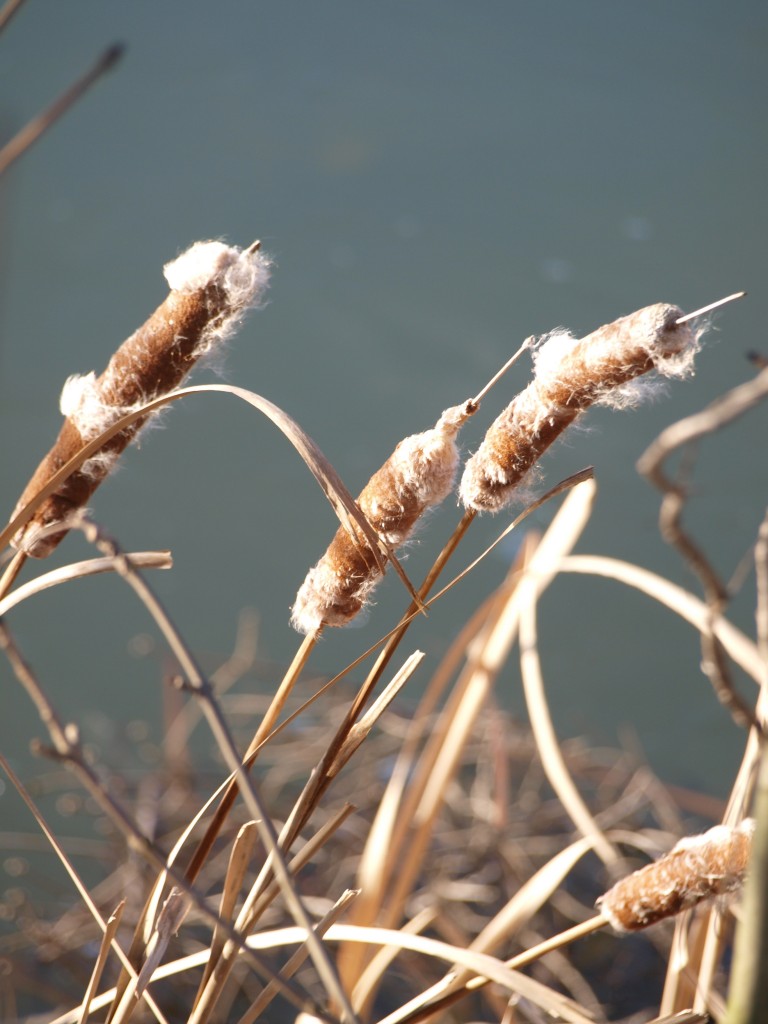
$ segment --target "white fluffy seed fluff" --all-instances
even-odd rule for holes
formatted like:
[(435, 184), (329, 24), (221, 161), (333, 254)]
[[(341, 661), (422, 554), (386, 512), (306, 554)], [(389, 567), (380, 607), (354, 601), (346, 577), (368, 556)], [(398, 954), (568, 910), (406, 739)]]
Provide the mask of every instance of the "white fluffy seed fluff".
[(163, 271), (171, 291), (188, 294), (214, 285), (223, 291), (226, 301), (226, 312), (213, 320), (203, 334), (196, 349), (196, 355), (200, 357), (210, 351), (215, 344), (225, 341), (235, 330), (244, 312), (263, 305), (269, 283), (272, 262), (268, 255), (253, 247), (241, 250), (218, 241), (196, 242), (177, 258), (165, 265)]
[(589, 406), (597, 403), (623, 408), (637, 404), (648, 391), (648, 385), (639, 381), (652, 370), (667, 377), (682, 377), (691, 374), (701, 332), (688, 323), (678, 324), (683, 311), (665, 303), (647, 307), (602, 327), (580, 340), (560, 328), (541, 340), (534, 349), (534, 378), (491, 425), (478, 451), (467, 462), (460, 486), (460, 497), (465, 507), (478, 511), (498, 511), (519, 495), (519, 484), (550, 445)]
[[(230, 336), (245, 311), (263, 305), (269, 281), (272, 260), (258, 249), (241, 250), (218, 241), (196, 242), (178, 257), (164, 266), (164, 276), (173, 293), (191, 294), (212, 286), (220, 288), (224, 296), (224, 311), (209, 322), (195, 347), (193, 359), (197, 359)], [(125, 366), (108, 367), (99, 380), (94, 372), (70, 376), (65, 383), (60, 396), (60, 410), (78, 429), (84, 442), (89, 441), (107, 429), (120, 418), (139, 408), (148, 400), (157, 396), (147, 391), (137, 403), (116, 405), (114, 398), (116, 378), (125, 372)], [(89, 461), (84, 464), (83, 472), (88, 473)], [(104, 460), (100, 455), (96, 460), (103, 464)]]
[(260, 249), (241, 250), (218, 241), (196, 242), (178, 257), (165, 265), (163, 271), (167, 282), (172, 291), (193, 292), (216, 282), (226, 293), (231, 306), (240, 310), (260, 305), (263, 301), (269, 281), (271, 261)]
[[(358, 505), (379, 535), (395, 548), (410, 538), (419, 519), (425, 511), (441, 503), (453, 488), (459, 464), (459, 456), (456, 439), (460, 427), (475, 410), (469, 402), (445, 411), (435, 426), (429, 430), (406, 438), (399, 443), (389, 460), (375, 473), (358, 498)], [(315, 633), (321, 626), (345, 626), (362, 610), (381, 575), (375, 559), (362, 536), (354, 539), (341, 526), (325, 554), (309, 572), (297, 595), (292, 611), (291, 625), (303, 634)]]
[(216, 241), (196, 243), (163, 269), (171, 291), (152, 315), (114, 352), (103, 373), (71, 377), (63, 388), (60, 403), (65, 419), (57, 440), (38, 468), (20, 500), (19, 509), (44, 486), (61, 465), (128, 413), (140, 414), (70, 476), (13, 539), (13, 545), (35, 557), (47, 557), (66, 533), (65, 528), (39, 542), (39, 532), (68, 519), (74, 510), (82, 508), (101, 480), (109, 473), (122, 451), (153, 416), (138, 413), (149, 401), (163, 396), (178, 388), (197, 362), (231, 336), (248, 309), (263, 304), (270, 273), (270, 261), (256, 243), (244, 250)]

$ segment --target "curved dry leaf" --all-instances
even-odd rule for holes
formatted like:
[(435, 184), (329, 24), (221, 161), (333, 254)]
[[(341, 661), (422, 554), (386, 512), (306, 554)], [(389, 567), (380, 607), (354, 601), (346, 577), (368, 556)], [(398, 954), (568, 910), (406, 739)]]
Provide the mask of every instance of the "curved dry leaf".
[(256, 408), (276, 425), (297, 451), (317, 481), (342, 525), (354, 539), (356, 535), (353, 523), (360, 529), (375, 557), (383, 574), (388, 559), (412, 598), (421, 604), (413, 586), (390, 546), (372, 527), (330, 462), (312, 439), (289, 414), (263, 396), (235, 385), (195, 385), (175, 391), (148, 402), (121, 418), (86, 445), (51, 477), (48, 482), (10, 521), (0, 535), (0, 550), (4, 549), (13, 537), (32, 517), (45, 500), (89, 458), (96, 453), (113, 437), (135, 422), (171, 403), (192, 394), (215, 392), (233, 395)]
[(120, 563), (123, 559), (128, 559), (133, 567), (144, 569), (172, 569), (172, 557), (169, 551), (156, 552), (135, 552), (115, 557), (105, 557), (92, 559), (70, 564), (44, 574), (20, 586), (0, 601), (0, 617), (25, 600), (51, 587), (101, 573), (119, 571)]
[(602, 576), (625, 584), (647, 595), (674, 612), (701, 632), (712, 630), (731, 658), (760, 685), (764, 672), (764, 666), (755, 643), (723, 616), (712, 618), (711, 609), (702, 601), (678, 585), (648, 570), (625, 561), (604, 556), (581, 555), (563, 557), (559, 566), (560, 571)]
[(588, 836), (577, 840), (559, 852), (532, 875), (506, 904), (482, 930), (469, 948), (485, 953), (494, 948), (524, 927), (547, 901), (580, 859), (593, 848), (593, 842)]
[[(503, 962), (493, 957), (463, 949), (442, 941), (391, 929), (333, 924), (324, 937), (329, 941), (363, 943), (409, 950), (466, 968), (475, 975), (488, 978), (513, 993), (520, 994), (546, 1011), (572, 1024), (594, 1024), (593, 1017), (578, 1008), (573, 1001), (545, 985), (505, 966)], [(300, 928), (294, 926), (270, 931), (266, 931), (247, 938), (246, 943), (250, 949), (263, 950), (303, 943), (306, 939), (306, 932)], [(208, 949), (160, 966), (153, 976), (156, 981), (202, 966), (207, 961)], [(394, 1024), (413, 1008), (409, 1003), (377, 1024)], [(114, 996), (114, 989), (94, 999), (90, 1008), (95, 1010), (107, 1005)], [(75, 1024), (78, 1010), (73, 1010), (59, 1017), (51, 1024)]]

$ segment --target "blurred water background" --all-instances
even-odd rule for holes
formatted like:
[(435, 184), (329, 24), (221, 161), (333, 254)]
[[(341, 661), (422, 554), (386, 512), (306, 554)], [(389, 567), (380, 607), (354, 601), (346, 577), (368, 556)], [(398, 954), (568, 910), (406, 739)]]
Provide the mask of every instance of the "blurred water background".
[[(635, 460), (663, 427), (752, 375), (745, 351), (768, 346), (763, 330), (768, 142), (765, 129), (768, 8), (755, 0), (733, 6), (707, 0), (522, 4), (441, 0), (304, 4), (279, 0), (166, 3), (108, 0), (29, 0), (0, 40), (0, 124), (6, 138), (44, 107), (113, 40), (128, 44), (124, 61), (22, 159), (2, 183), (0, 366), (0, 489), (7, 514), (59, 427), (58, 393), (69, 373), (102, 369), (111, 352), (165, 297), (162, 265), (198, 238), (222, 238), (243, 246), (258, 237), (277, 260), (269, 306), (249, 319), (216, 372), (282, 405), (315, 438), (355, 493), (401, 437), (431, 425), (444, 408), (474, 394), (526, 336), (564, 325), (580, 334), (653, 301), (672, 301), (690, 310), (743, 287), (752, 294), (717, 317), (692, 381), (672, 384), (664, 399), (627, 415), (598, 411), (545, 461), (548, 484), (592, 462), (600, 487), (597, 508), (578, 550), (626, 558), (694, 587), (688, 571), (657, 536), (658, 496), (635, 474)], [(242, 608), (258, 609), (263, 658), (287, 664), (298, 644), (287, 616), (296, 589), (334, 531), (333, 515), (302, 463), (272, 426), (230, 398), (207, 396), (179, 404), (94, 498), (94, 516), (128, 549), (172, 548), (176, 567), (152, 579), (183, 633), (209, 668), (228, 657)], [(540, 629), (544, 670), (559, 735), (614, 745), (629, 725), (655, 770), (667, 779), (723, 797), (732, 782), (744, 740), (700, 674), (697, 636), (649, 601), (608, 582), (564, 576), (542, 602)], [(147, 720), (159, 730), (166, 656), (144, 611), (118, 579), (101, 577), (46, 593), (9, 615), (8, 623), (65, 717), (109, 736), (109, 721)], [(689, 522), (726, 577), (746, 554), (765, 506), (765, 409), (707, 443), (698, 467)], [(420, 646), (432, 668), (461, 624), (507, 570), (507, 548), (482, 566), (414, 629), (408, 648)], [(328, 636), (312, 659), (316, 671), (333, 673), (389, 628), (407, 599), (393, 574), (365, 626)], [(28, 766), (28, 741), (43, 730), (3, 661), (0, 748), (18, 766)], [(405, 565), (418, 580), (458, 518), (452, 506), (435, 517)], [(497, 388), (464, 439), (468, 449), (529, 374), (524, 364)], [(457, 572), (503, 528), (500, 518), (478, 523), (454, 563)], [(753, 631), (754, 585), (750, 575), (732, 609), (737, 624)], [(498, 690), (498, 701), (524, 712), (514, 658)], [(50, 565), (88, 557), (85, 542), (72, 536)], [(7, 793), (3, 824), (21, 812)], [(542, 529), (554, 513), (551, 505), (531, 524)], [(272, 687), (276, 671), (246, 685)], [(220, 379), (208, 369), (195, 382)]]

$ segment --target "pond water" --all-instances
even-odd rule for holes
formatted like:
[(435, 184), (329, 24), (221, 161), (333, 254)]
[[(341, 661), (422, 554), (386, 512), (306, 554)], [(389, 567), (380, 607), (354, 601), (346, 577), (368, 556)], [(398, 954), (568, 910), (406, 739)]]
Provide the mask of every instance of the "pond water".
[[(438, 2), (188, 3), (35, 0), (22, 8), (0, 40), (2, 134), (8, 138), (116, 40), (127, 44), (126, 57), (4, 177), (0, 341), (0, 492), (9, 511), (59, 427), (58, 393), (68, 374), (102, 368), (112, 351), (165, 297), (162, 265), (197, 238), (222, 238), (244, 246), (259, 237), (276, 262), (269, 306), (251, 317), (218, 365), (196, 374), (195, 382), (224, 379), (263, 394), (290, 412), (319, 444), (355, 493), (401, 437), (431, 425), (443, 409), (475, 393), (525, 337), (563, 325), (580, 334), (653, 301), (670, 301), (691, 310), (740, 288), (753, 293), (718, 316), (691, 381), (671, 384), (664, 398), (631, 413), (597, 411), (544, 461), (547, 483), (594, 463), (600, 489), (594, 514), (577, 550), (633, 560), (696, 590), (695, 581), (657, 534), (658, 497), (636, 474), (634, 462), (661, 428), (753, 375), (744, 353), (761, 346), (766, 218), (765, 48), (768, 8), (754, 1), (731, 7), (706, 0), (526, 4)], [(152, 580), (185, 636), (209, 667), (228, 657), (242, 608), (258, 609), (263, 658), (287, 664), (297, 646), (287, 616), (295, 591), (335, 528), (332, 513), (303, 464), (270, 424), (225, 396), (204, 396), (173, 409), (93, 500), (94, 515), (128, 550), (172, 548), (176, 567)], [(609, 582), (567, 576), (541, 602), (542, 663), (559, 734), (614, 744), (629, 731), (662, 777), (723, 797), (733, 778), (744, 740), (701, 676), (696, 635), (650, 602)], [(119, 581), (102, 577), (49, 592), (10, 614), (7, 621), (67, 720), (160, 720), (166, 656), (144, 611)], [(701, 449), (689, 522), (725, 577), (731, 575), (751, 545), (765, 502), (763, 409)], [(421, 686), (463, 621), (504, 575), (512, 552), (507, 548), (487, 561), (416, 628), (410, 645), (426, 650), (428, 665), (413, 685)], [(312, 659), (317, 672), (334, 673), (390, 627), (406, 598), (393, 575), (364, 626), (328, 637)], [(41, 727), (3, 662), (0, 749), (20, 766)], [(417, 580), (452, 529), (458, 513), (452, 506), (435, 517), (405, 565)], [(493, 392), (464, 440), (470, 450), (491, 418), (528, 379), (522, 363)], [(505, 519), (479, 521), (456, 559), (457, 572), (500, 531)], [(735, 622), (751, 633), (755, 588), (749, 575), (732, 609)], [(500, 683), (498, 700), (524, 712), (515, 658)], [(84, 541), (71, 537), (50, 564), (88, 557)], [(544, 529), (555, 507), (538, 512), (531, 526)]]

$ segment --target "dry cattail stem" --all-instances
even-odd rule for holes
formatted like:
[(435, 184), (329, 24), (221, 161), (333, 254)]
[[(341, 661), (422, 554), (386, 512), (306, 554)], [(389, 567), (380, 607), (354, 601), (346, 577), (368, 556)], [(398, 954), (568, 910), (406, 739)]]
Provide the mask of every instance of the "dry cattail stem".
[[(270, 262), (256, 243), (244, 251), (217, 242), (199, 242), (163, 268), (171, 292), (143, 326), (122, 344), (98, 379), (94, 373), (69, 378), (62, 391), (61, 409), (66, 418), (57, 440), (36, 471), (21, 498), (14, 515), (45, 486), (50, 477), (83, 447), (123, 416), (177, 387), (201, 357), (232, 333), (244, 311), (261, 303), (268, 283)], [(67, 530), (40, 538), (41, 529), (62, 522), (83, 507), (148, 417), (140, 418), (108, 441), (95, 457), (90, 458), (46, 500), (13, 539), (13, 547), (34, 557), (45, 557), (53, 551)]]
[[(456, 439), (459, 429), (477, 408), (472, 402), (445, 410), (433, 429), (406, 438), (398, 445), (392, 455), (370, 480), (358, 498), (360, 508), (380, 536), (394, 548), (408, 540), (422, 513), (443, 501), (453, 488), (459, 461)], [(361, 610), (381, 575), (380, 560), (359, 531), (354, 538), (341, 526), (323, 557), (309, 572), (297, 595), (292, 614), (291, 624), (300, 632), (311, 635), (324, 625), (344, 626)]]
[(639, 930), (715, 896), (734, 892), (741, 887), (747, 870), (755, 824), (753, 819), (745, 819), (737, 827), (717, 826), (702, 835), (682, 839), (666, 856), (624, 878), (597, 901), (602, 916), (617, 930), (623, 932)]
[(654, 369), (667, 376), (682, 376), (691, 371), (699, 334), (687, 323), (677, 323), (684, 313), (673, 305), (655, 304), (602, 327), (580, 341), (563, 331), (555, 332), (538, 345), (534, 355), (535, 377), (529, 386), (519, 394), (490, 427), (479, 449), (467, 462), (459, 490), (464, 507), (480, 511), (498, 511), (511, 500), (515, 489), (541, 456), (580, 413), (596, 402), (624, 407), (637, 402), (637, 388), (627, 385)]

